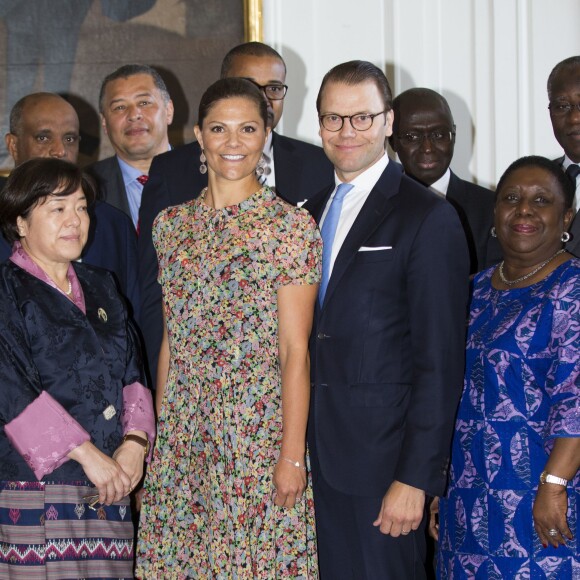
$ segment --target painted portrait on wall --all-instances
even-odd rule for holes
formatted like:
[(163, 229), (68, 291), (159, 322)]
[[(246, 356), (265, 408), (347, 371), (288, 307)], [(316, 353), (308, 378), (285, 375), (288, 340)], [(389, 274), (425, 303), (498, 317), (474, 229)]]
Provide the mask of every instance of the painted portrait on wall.
[[(198, 100), (206, 87), (218, 78), (221, 59), (230, 48), (244, 40), (244, 0), (0, 0), (0, 130), (3, 137), (9, 128), (9, 112), (14, 103), (24, 95), (39, 91), (56, 92), (68, 98), (79, 114), (81, 126), (81, 148), (79, 162), (83, 165), (111, 155), (112, 150), (101, 130), (98, 113), (98, 94), (102, 79), (121, 65), (129, 63), (148, 64), (158, 69), (167, 84), (175, 105), (175, 116), (170, 132), (171, 144), (176, 145), (193, 140), (193, 126), (196, 120)], [(12, 164), (1, 138), (0, 143), (0, 167), (9, 168)]]

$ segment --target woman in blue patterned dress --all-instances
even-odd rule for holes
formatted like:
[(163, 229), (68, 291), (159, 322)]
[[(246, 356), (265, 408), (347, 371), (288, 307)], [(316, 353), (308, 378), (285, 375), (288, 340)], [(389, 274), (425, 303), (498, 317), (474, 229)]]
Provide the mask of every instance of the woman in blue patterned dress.
[(496, 194), (495, 231), (504, 253), (504, 262), (475, 277), (467, 341), (465, 386), (457, 417), (453, 444), (449, 488), (439, 507), (439, 528), (432, 516), (431, 529), (439, 541), (438, 577), (443, 578), (577, 578), (580, 574), (578, 532), (580, 439), (580, 261), (562, 249), (573, 214), (574, 187), (561, 168), (543, 157), (526, 157), (512, 163), (500, 180)]

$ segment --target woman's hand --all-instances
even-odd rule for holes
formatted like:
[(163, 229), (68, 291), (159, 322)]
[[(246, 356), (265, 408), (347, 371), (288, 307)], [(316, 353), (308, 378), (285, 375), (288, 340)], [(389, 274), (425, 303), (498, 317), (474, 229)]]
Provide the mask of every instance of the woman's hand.
[(436, 541), (438, 541), (439, 529), (439, 497), (434, 497), (430, 505), (429, 510), (430, 515), (429, 519), (428, 528), (429, 535)]
[[(117, 462), (103, 453), (90, 442), (86, 442), (81, 445), (70, 452), (68, 456), (80, 464), (89, 480), (94, 484), (98, 491), (99, 495), (99, 501), (101, 504), (110, 505), (115, 502), (119, 501), (128, 494), (131, 488), (131, 479)], [(141, 457), (144, 455), (141, 450)]]
[(142, 478), (144, 469), (144, 447), (135, 441), (127, 440), (119, 446), (113, 455), (113, 459), (119, 464), (125, 473), (129, 476), (131, 484), (130, 492), (138, 485)]
[(292, 508), (295, 504), (302, 496), (306, 487), (306, 473), (303, 468), (294, 466), (290, 462), (280, 459), (274, 468), (273, 483), (275, 490), (274, 503), (278, 506)]
[[(549, 483), (547, 483), (539, 486), (536, 496), (533, 508), (534, 527), (544, 547), (551, 545), (555, 547), (566, 544), (566, 539), (572, 540), (573, 536), (568, 526), (566, 517), (568, 504), (567, 492), (565, 486)], [(555, 535), (550, 535), (549, 530), (556, 530), (559, 532)]]

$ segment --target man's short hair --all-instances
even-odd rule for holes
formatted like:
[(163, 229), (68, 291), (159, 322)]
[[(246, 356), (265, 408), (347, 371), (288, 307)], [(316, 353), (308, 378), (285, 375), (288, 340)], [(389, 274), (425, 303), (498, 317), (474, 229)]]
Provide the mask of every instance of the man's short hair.
[(21, 128), (22, 119), (24, 110), (29, 101), (37, 101), (46, 98), (62, 98), (66, 101), (67, 100), (55, 93), (45, 92), (39, 92), (26, 95), (18, 100), (12, 108), (10, 112), (9, 123), (9, 132), (16, 136)]
[(272, 57), (280, 60), (284, 66), (286, 72), (286, 65), (281, 55), (273, 48), (263, 43), (254, 41), (238, 45), (231, 49), (225, 56), (222, 62), (220, 77), (225, 79), (228, 75), (233, 65), (234, 58), (241, 56)]
[(149, 65), (139, 64), (128, 64), (122, 66), (110, 74), (106, 76), (101, 85), (99, 96), (99, 109), (102, 114), (104, 110), (104, 103), (103, 103), (105, 91), (108, 84), (118, 79), (126, 79), (133, 76), (141, 74), (149, 75), (153, 80), (155, 87), (161, 92), (164, 102), (167, 103), (170, 101), (170, 94), (164, 81), (158, 71)]
[(325, 87), (328, 83), (341, 83), (352, 86), (361, 84), (370, 81), (374, 82), (379, 90), (385, 106), (386, 111), (392, 110), (392, 92), (387, 78), (382, 70), (368, 61), (354, 60), (337, 65), (327, 72), (323, 79), (317, 98), (316, 105), (319, 114), (323, 91)]
[(548, 78), (547, 85), (548, 98), (551, 98), (552, 90), (554, 81), (557, 76), (564, 70), (578, 67), (580, 70), (580, 56), (572, 56), (558, 63), (552, 70)]

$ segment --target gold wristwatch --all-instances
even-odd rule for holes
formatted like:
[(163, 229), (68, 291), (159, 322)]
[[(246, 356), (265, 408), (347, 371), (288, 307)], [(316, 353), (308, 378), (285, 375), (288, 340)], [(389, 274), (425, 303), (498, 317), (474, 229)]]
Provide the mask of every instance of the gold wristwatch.
[(147, 457), (150, 451), (150, 443), (147, 437), (143, 437), (133, 434), (128, 434), (123, 437), (123, 442), (128, 441), (133, 441), (143, 446), (144, 448), (144, 456)]
[(539, 480), (540, 484), (544, 485), (545, 483), (549, 483), (561, 485), (565, 487), (567, 486), (568, 480), (553, 475), (548, 473), (547, 471), (543, 471), (540, 476)]

